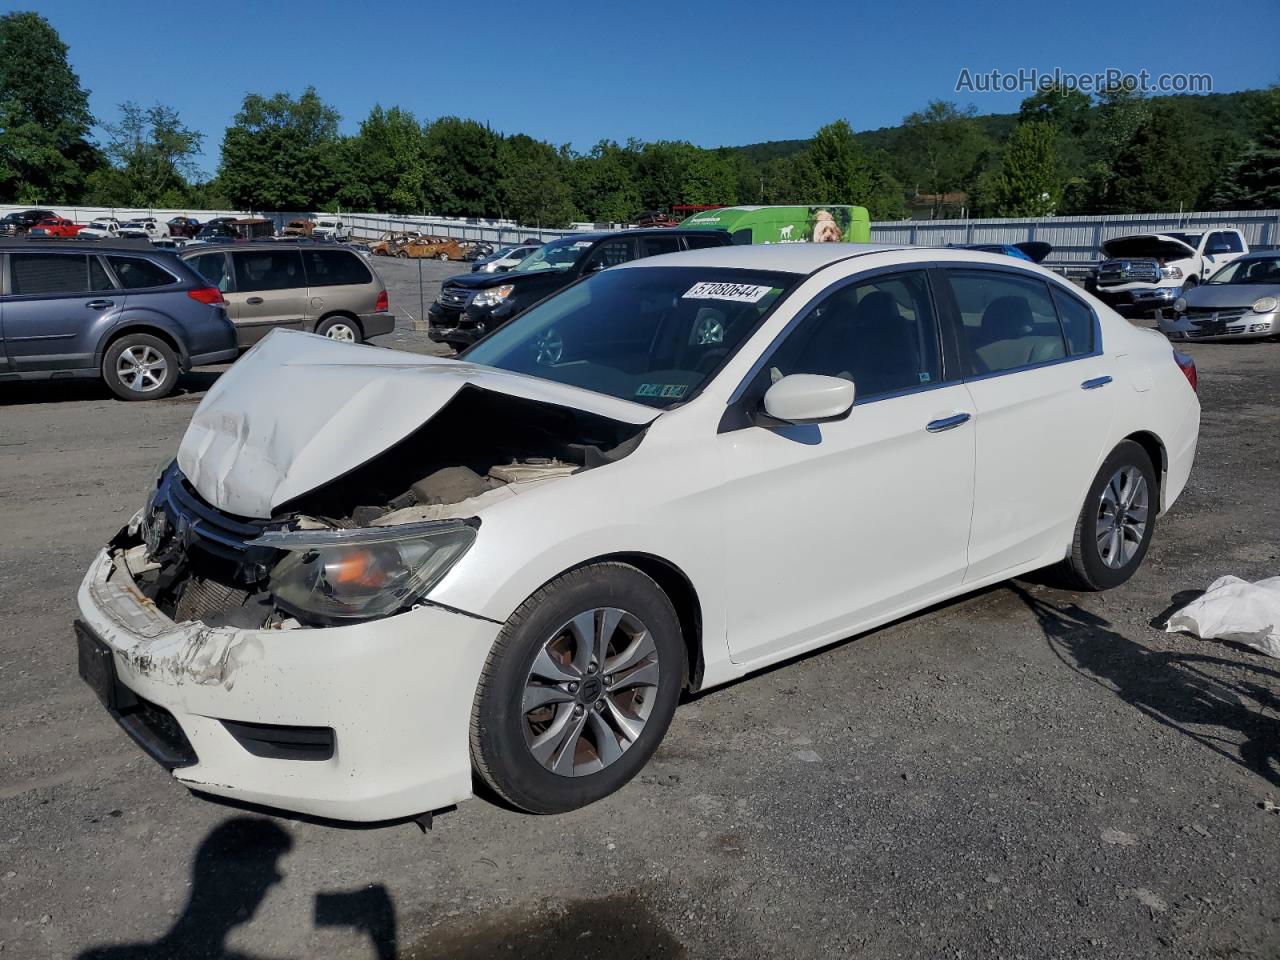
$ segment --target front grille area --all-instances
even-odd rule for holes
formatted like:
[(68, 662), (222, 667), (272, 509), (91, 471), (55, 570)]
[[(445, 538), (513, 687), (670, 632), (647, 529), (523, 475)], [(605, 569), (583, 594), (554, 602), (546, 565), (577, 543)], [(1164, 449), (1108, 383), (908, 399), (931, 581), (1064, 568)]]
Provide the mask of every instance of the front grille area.
[(176, 604), (174, 618), (180, 622), (204, 619), (216, 613), (221, 613), (229, 609), (243, 607), (251, 597), (250, 591), (198, 576), (192, 576), (187, 579)]
[(445, 286), (441, 290), (437, 301), (443, 306), (460, 310), (466, 305), (468, 298), (468, 291), (463, 288), (451, 287)]
[(1211, 308), (1200, 308), (1188, 307), (1184, 314), (1194, 322), (1199, 320), (1216, 321), (1237, 321), (1243, 318), (1249, 311), (1245, 308), (1216, 310)]
[(1114, 260), (1104, 261), (1099, 267), (1097, 281), (1100, 285), (1108, 285), (1135, 282), (1146, 282), (1155, 283), (1160, 280), (1161, 273), (1159, 265), (1155, 260), (1139, 259), (1135, 260)]

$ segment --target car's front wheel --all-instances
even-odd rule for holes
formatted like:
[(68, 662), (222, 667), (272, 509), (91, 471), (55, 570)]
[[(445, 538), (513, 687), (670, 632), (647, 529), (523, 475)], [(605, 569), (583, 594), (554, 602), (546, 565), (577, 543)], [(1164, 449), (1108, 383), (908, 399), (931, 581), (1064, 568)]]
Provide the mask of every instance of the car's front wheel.
[(1101, 466), (1090, 488), (1076, 525), (1071, 554), (1066, 562), (1069, 575), (1076, 585), (1089, 590), (1109, 589), (1127, 581), (1141, 565), (1151, 541), (1159, 506), (1158, 491), (1154, 467), (1145, 449), (1134, 441), (1125, 440), (1114, 449)]
[(508, 620), (487, 660), (473, 706), (470, 737), (473, 763), (481, 778), (507, 802), (533, 813), (555, 813), (574, 809), (603, 798), (628, 783), (656, 750), (672, 719), (685, 675), (685, 656), (679, 621), (671, 602), (655, 581), (633, 566), (605, 561), (564, 573), (534, 593)]

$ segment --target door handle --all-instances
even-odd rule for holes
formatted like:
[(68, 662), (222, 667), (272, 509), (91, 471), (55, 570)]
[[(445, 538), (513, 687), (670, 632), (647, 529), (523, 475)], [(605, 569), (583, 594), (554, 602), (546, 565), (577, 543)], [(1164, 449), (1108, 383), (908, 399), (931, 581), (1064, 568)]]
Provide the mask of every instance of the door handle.
[(1109, 374), (1084, 381), (1081, 385), (1081, 389), (1088, 390), (1098, 389), (1112, 382), (1113, 378)]
[(246, 303), (249, 305), (258, 305), (264, 302), (263, 298), (259, 296), (254, 296), (247, 298)]
[(968, 413), (959, 413), (951, 416), (934, 420), (928, 423), (926, 427), (927, 431), (933, 433), (944, 432), (960, 426), (969, 421), (972, 416)]
[(96, 299), (85, 303), (85, 308), (96, 309), (103, 309), (111, 307), (114, 305), (114, 301), (106, 299)]

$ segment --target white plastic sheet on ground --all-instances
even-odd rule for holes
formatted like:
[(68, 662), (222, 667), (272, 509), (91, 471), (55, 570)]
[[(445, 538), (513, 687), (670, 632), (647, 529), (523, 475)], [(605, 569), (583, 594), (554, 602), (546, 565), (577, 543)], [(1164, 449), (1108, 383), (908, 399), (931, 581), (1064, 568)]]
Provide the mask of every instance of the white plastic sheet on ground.
[(1280, 657), (1280, 575), (1252, 583), (1229, 574), (1213, 582), (1205, 593), (1169, 618), (1166, 632), (1190, 632), (1204, 639), (1225, 639), (1241, 643), (1274, 657)]

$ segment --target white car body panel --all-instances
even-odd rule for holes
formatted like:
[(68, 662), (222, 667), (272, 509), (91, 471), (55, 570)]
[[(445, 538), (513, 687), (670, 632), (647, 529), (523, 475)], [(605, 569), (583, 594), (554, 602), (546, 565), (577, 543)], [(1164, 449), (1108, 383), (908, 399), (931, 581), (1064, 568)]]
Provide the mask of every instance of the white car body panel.
[[(857, 402), (846, 419), (806, 426), (719, 428), (726, 406), (768, 348), (830, 284), (867, 270), (938, 262), (989, 265), (1030, 273), (1089, 298), (1046, 269), (975, 251), (795, 244), (720, 248), (643, 259), (611, 269), (639, 270), (668, 266), (737, 266), (809, 273), (692, 400), (664, 411), (544, 380), (459, 362), (344, 344), (297, 332), (275, 331), (221, 378), (198, 409), (178, 454), (178, 466), (210, 504), (241, 517), (258, 517), (366, 461), (418, 428), (465, 386), (578, 409), (644, 428), (638, 447), (620, 459), (477, 504), (479, 535), (417, 610), (352, 626), (291, 630), (230, 631), (173, 622), (137, 601), (127, 617), (105, 552), (89, 572), (79, 598), (84, 617), (114, 649), (123, 682), (176, 713), (201, 761), (174, 774), (199, 789), (320, 815), (367, 821), (454, 804), (471, 789), (467, 726), (481, 668), (502, 624), (540, 585), (597, 558), (642, 555), (678, 571), (697, 595), (701, 689), (1066, 556), (1083, 498), (1102, 458), (1128, 435), (1149, 434), (1161, 444), (1161, 507), (1169, 507), (1186, 484), (1196, 449), (1200, 406), (1163, 335), (1134, 327), (1094, 299), (1103, 345), (1099, 354)], [(332, 762), (305, 765), (246, 758), (212, 717), (334, 726), (343, 745)], [(972, 419), (945, 432), (929, 433), (926, 424), (964, 412)], [(144, 672), (134, 652), (145, 643), (156, 654)], [(1082, 382), (1110, 376), (1099, 389), (1082, 390)]]

